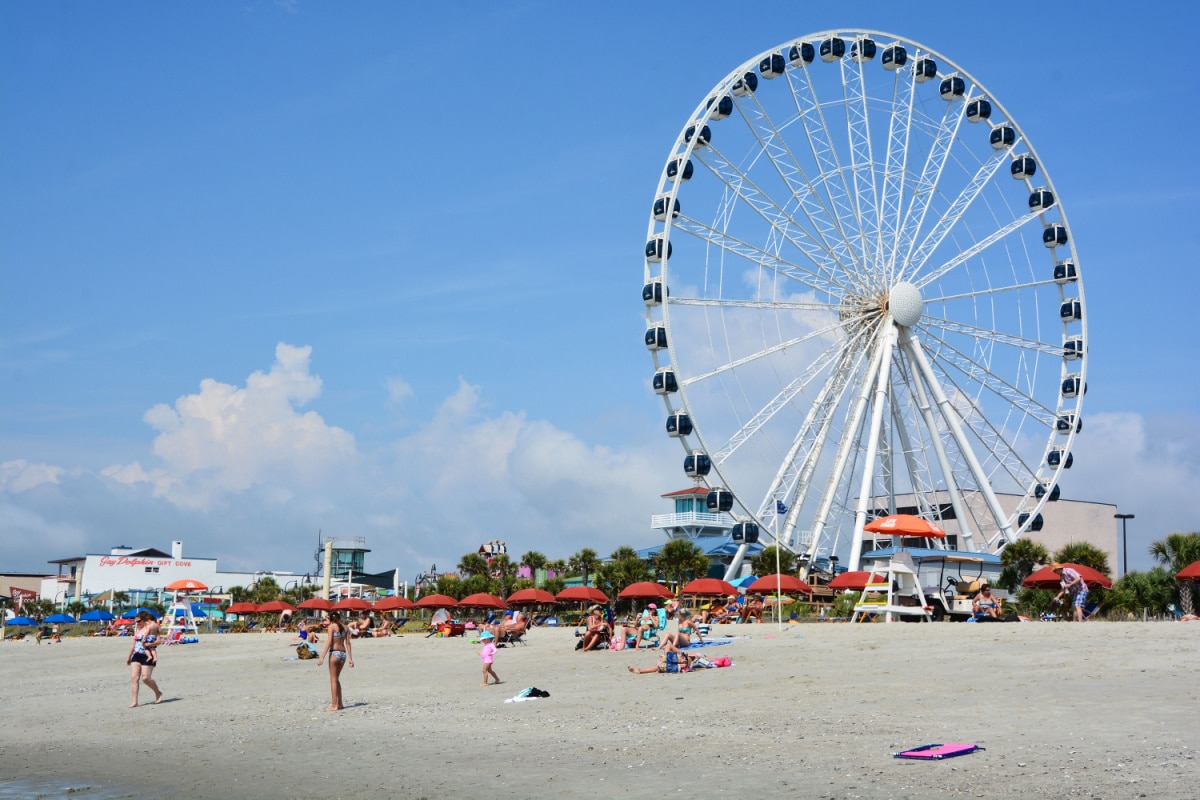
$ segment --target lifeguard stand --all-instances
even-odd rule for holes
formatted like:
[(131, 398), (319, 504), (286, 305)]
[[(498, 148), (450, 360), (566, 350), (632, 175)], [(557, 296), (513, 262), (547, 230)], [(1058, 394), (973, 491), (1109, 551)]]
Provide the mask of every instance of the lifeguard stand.
[(198, 628), (191, 602), (186, 600), (172, 602), (165, 613), (163, 619), (165, 624), (160, 625), (163, 637), (169, 639), (174, 636), (175, 632), (181, 631), (184, 636), (197, 634)]
[[(885, 567), (875, 567), (867, 580), (867, 585), (855, 606), (851, 622), (857, 622), (867, 614), (883, 614), (885, 621), (891, 622), (900, 617), (920, 617), (922, 621), (933, 621), (932, 609), (925, 597), (910, 556), (902, 551), (890, 559)], [(879, 578), (887, 583), (876, 583)]]

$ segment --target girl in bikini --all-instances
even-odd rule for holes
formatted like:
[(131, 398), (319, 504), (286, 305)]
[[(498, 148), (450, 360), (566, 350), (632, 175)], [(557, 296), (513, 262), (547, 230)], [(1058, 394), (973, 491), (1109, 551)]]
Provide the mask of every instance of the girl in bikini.
[(702, 644), (703, 638), (690, 612), (686, 609), (681, 609), (678, 613), (678, 619), (677, 630), (664, 637), (658, 649), (672, 650), (677, 651), (690, 645), (693, 633)]
[(347, 663), (352, 669), (354, 665), (349, 632), (339, 613), (335, 611), (329, 611), (329, 632), (324, 651), (318, 660), (320, 666), (328, 655), (331, 691), (331, 704), (327, 711), (338, 711), (344, 708), (340, 678), (341, 671)]

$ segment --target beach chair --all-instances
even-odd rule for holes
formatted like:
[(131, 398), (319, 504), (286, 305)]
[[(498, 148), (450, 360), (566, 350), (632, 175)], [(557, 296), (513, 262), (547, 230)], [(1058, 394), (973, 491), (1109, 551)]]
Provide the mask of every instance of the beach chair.
[(1167, 609), (1171, 614), (1175, 621), (1181, 621), (1184, 615), (1173, 603), (1167, 605)]
[(516, 628), (504, 631), (501, 635), (499, 641), (500, 644), (513, 645), (519, 644), (523, 646), (527, 645), (525, 639), (525, 635), (528, 629), (528, 621)]

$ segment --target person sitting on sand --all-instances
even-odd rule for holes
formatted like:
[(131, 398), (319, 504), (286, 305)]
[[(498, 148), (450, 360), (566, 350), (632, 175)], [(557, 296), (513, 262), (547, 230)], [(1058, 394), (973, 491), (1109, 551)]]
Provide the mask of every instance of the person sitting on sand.
[(658, 649), (670, 651), (683, 649), (690, 646), (693, 635), (703, 644), (703, 637), (690, 611), (682, 608), (678, 613), (677, 630), (666, 635), (662, 640)]
[(582, 638), (582, 651), (594, 650), (606, 641), (611, 638), (611, 630), (603, 618), (602, 612), (597, 606), (589, 615), (587, 619), (587, 629)]
[(371, 637), (372, 619), (369, 611), (363, 610), (360, 614), (360, 619), (351, 625), (351, 635), (355, 638)]
[(987, 616), (995, 618), (999, 618), (1000, 614), (1000, 601), (992, 594), (989, 583), (983, 582), (981, 586), (980, 590), (973, 602), (973, 610), (976, 615)]
[(379, 623), (369, 635), (375, 638), (379, 638), (386, 637), (391, 635), (392, 625), (388, 619), (384, 618)]
[(759, 623), (762, 624), (763, 601), (761, 597), (756, 595), (748, 600), (745, 604), (740, 615), (740, 621), (743, 623), (748, 623), (752, 617)]
[(735, 596), (730, 596), (727, 603), (714, 614), (712, 622), (715, 624), (719, 624), (735, 622), (739, 617), (740, 611), (740, 607)]

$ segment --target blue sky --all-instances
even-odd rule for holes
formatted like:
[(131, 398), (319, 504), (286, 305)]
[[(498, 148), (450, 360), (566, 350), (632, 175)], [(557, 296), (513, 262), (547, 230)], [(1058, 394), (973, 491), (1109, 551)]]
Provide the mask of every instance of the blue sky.
[(1091, 339), (1086, 424), (1065, 496), (1114, 503), (1138, 516), (1130, 524), (1131, 567), (1149, 567), (1145, 545), (1173, 530), (1200, 530), (1200, 416), (1192, 339), (1200, 239), (1195, 55), (1175, 33), (1194, 29), (1198, 12), (1187, 4), (1029, 3), (927, 10), (896, 3), (754, 5), (696, 2), (667, 4), (439, 3), (4, 4), (0, 19), (0, 569), (42, 571), (48, 561), (124, 544), (166, 547), (173, 538), (229, 568), (311, 569), (317, 532), (368, 537), (371, 569), (398, 567), (406, 578), (436, 562), (444, 568), (488, 538), (562, 558), (581, 548), (657, 544), (647, 516), (666, 509), (658, 495), (684, 486), (678, 446), (662, 434), (662, 406), (649, 389), (640, 295), (645, 225), (660, 171), (683, 121), (714, 84), (750, 56), (813, 31), (861, 25), (921, 41), (962, 64), (1001, 100), (1037, 146), (1069, 215), (1086, 285)]

